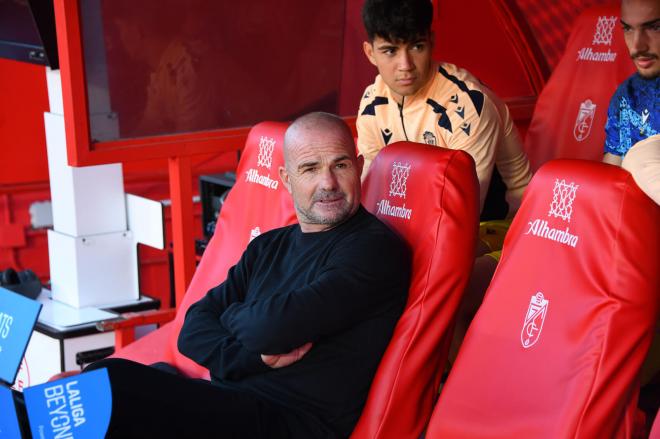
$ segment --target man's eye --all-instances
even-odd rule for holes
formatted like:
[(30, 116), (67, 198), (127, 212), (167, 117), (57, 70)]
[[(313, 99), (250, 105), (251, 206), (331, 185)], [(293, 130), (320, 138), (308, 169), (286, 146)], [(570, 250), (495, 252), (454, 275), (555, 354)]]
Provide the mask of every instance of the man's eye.
[(345, 163), (339, 163), (335, 166), (339, 169), (345, 169), (349, 166)]
[(654, 23), (654, 24), (650, 26), (650, 30), (654, 32), (659, 32), (660, 30), (660, 23)]
[(413, 45), (413, 49), (417, 51), (423, 51), (425, 49), (425, 45), (421, 43), (420, 43)]
[(389, 56), (393, 55), (395, 52), (395, 50), (391, 48), (387, 49), (383, 49), (382, 53)]
[(630, 26), (626, 25), (622, 25), (623, 32), (629, 32), (633, 29)]

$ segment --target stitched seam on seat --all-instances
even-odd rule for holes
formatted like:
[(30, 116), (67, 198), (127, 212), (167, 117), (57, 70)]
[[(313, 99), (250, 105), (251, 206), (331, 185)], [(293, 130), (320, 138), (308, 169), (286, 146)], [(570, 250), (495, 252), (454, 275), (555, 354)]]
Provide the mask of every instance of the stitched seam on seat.
[[(579, 432), (584, 424), (587, 409), (590, 407), (594, 397), (594, 390), (601, 374), (602, 366), (605, 356), (604, 347), (605, 341), (612, 328), (612, 320), (616, 310), (611, 313), (607, 322), (607, 329), (601, 340), (600, 347), (600, 352), (597, 370), (593, 377), (581, 414), (575, 428), (575, 436), (579, 437)], [(615, 255), (619, 250), (619, 235), (621, 231), (622, 220), (624, 208), (624, 203), (627, 197), (630, 187), (629, 177), (624, 180), (626, 184), (622, 195), (616, 225), (616, 232), (614, 238), (611, 255)], [(614, 278), (610, 285), (616, 287), (619, 282), (619, 267), (617, 266), (614, 271)], [(612, 298), (611, 288), (607, 290), (608, 299)]]

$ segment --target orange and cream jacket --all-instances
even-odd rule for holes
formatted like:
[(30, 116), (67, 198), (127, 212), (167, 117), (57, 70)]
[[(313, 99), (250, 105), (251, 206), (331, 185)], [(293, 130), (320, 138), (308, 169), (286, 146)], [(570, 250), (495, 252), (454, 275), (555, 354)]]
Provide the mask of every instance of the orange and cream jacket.
[(397, 141), (409, 141), (434, 145), (467, 151), (474, 159), (480, 187), (480, 209), (483, 207), (495, 164), (507, 188), (506, 198), (512, 213), (518, 209), (523, 191), (531, 178), (530, 165), (523, 151), (520, 139), (507, 107), (496, 95), (465, 70), (448, 63), (442, 63), (435, 66), (435, 73), (431, 81), (412, 96), (405, 96), (400, 105), (379, 74), (373, 84), (367, 87), (361, 101), (357, 119), (358, 149), (365, 159), (364, 178), (371, 162), (382, 148)]

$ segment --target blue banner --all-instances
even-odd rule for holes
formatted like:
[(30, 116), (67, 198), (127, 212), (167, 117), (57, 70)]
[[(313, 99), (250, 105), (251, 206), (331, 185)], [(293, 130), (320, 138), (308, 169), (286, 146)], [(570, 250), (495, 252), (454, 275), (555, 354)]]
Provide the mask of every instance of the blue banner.
[(11, 439), (20, 438), (21, 436), (14, 403), (11, 390), (7, 388), (0, 386), (0, 439)]
[(0, 380), (12, 385), (14, 381), (22, 359), (24, 355), (41, 308), (41, 304), (4, 288), (0, 287)]
[(112, 397), (109, 377), (106, 369), (99, 369), (63, 379), (27, 388), (24, 392), (30, 427), (34, 439), (42, 439), (81, 438), (86, 439), (104, 438), (110, 421), (112, 406)]

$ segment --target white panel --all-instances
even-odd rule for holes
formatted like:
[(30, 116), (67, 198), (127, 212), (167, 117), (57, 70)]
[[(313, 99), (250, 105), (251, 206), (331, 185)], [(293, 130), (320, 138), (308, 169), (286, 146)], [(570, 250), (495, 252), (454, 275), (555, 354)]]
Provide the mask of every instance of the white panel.
[(78, 308), (95, 306), (106, 307), (139, 299), (138, 281), (137, 248), (130, 231), (81, 237), (73, 237), (49, 230), (49, 252), (51, 271), (51, 282), (52, 298)]
[(39, 315), (38, 322), (56, 330), (65, 331), (75, 327), (100, 321), (116, 318), (118, 314), (113, 312), (105, 311), (95, 307), (76, 308), (56, 300), (52, 300), (50, 291), (43, 288), (41, 293), (37, 299), (43, 306)]
[(123, 231), (127, 230), (125, 201), (122, 168), (121, 164), (104, 165), (75, 168), (70, 168), (73, 175), (73, 188), (75, 196), (75, 211), (77, 218), (77, 229), (70, 235), (79, 236)]
[(45, 335), (35, 330), (32, 335), (25, 354), (25, 362), (27, 366), (26, 370), (21, 369), (17, 377), (28, 383), (25, 387), (40, 384), (47, 381), (56, 374), (61, 372), (60, 341)]
[(79, 298), (77, 298), (79, 289), (78, 280), (78, 273), (76, 265), (77, 256), (76, 251), (75, 238), (52, 230), (48, 230), (48, 245), (51, 288), (53, 299), (67, 304), (73, 307), (78, 307)]
[(55, 230), (74, 235), (77, 227), (76, 221), (73, 185), (73, 176), (67, 164), (67, 158), (64, 119), (63, 116), (45, 112), (44, 116), (49, 174), (50, 189), (53, 212), (53, 222)]
[(55, 230), (73, 236), (79, 236), (122, 231), (127, 230), (122, 168), (121, 164), (114, 164), (76, 168), (68, 166), (64, 122), (63, 116), (54, 114), (45, 113), (45, 122), (51, 194), (53, 205), (53, 222)]
[(139, 298), (138, 277), (137, 248), (130, 231), (105, 235), (98, 235), (77, 239), (77, 261), (81, 299), (79, 306), (97, 306), (102, 307)]
[(52, 70), (47, 67), (46, 72), (47, 85), (49, 101), (50, 113), (61, 115), (63, 115), (63, 105), (61, 81), (60, 70)]
[(128, 228), (133, 234), (135, 241), (161, 250), (165, 249), (164, 240), (164, 217), (163, 206), (160, 202), (130, 194), (126, 194), (126, 206), (128, 222)]

